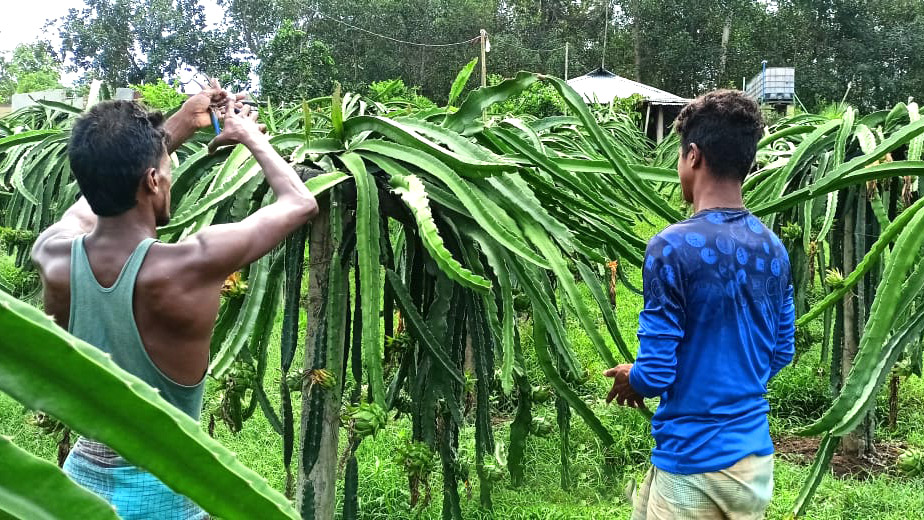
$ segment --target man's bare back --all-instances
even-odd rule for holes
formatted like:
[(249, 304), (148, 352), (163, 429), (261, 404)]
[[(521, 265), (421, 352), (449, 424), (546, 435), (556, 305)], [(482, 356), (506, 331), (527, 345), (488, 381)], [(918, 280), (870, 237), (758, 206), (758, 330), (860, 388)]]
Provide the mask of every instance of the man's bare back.
[[(194, 385), (201, 381), (209, 364), (209, 344), (218, 310), (221, 284), (202, 276), (195, 270), (187, 268), (189, 261), (184, 258), (196, 254), (187, 244), (167, 244), (157, 243), (151, 247), (137, 278), (133, 303), (135, 320), (144, 346), (155, 365), (172, 380), (183, 385)], [(70, 273), (71, 242), (63, 241), (48, 249), (48, 269), (43, 271), (46, 310), (63, 327), (67, 327), (70, 313)], [(99, 284), (103, 287), (111, 287), (115, 283), (134, 248), (103, 237), (94, 237), (92, 232), (85, 241), (90, 265)]]

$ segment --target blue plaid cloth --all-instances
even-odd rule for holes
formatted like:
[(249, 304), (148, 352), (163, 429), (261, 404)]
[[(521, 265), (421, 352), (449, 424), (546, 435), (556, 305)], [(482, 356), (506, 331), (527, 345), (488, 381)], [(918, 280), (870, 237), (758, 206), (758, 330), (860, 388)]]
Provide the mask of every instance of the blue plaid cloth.
[(127, 520), (198, 520), (207, 519), (208, 515), (191, 500), (174, 492), (153, 475), (128, 463), (104, 445), (80, 438), (66, 460), (63, 469), (70, 478), (83, 487), (93, 492), (114, 506), (120, 517)]

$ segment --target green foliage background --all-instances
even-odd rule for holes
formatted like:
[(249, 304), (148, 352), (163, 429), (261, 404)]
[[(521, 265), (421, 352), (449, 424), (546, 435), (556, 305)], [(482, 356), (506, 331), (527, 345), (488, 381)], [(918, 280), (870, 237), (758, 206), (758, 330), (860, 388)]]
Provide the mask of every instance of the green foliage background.
[(338, 71), (328, 46), (320, 40), (310, 38), (306, 32), (296, 28), (290, 20), (286, 20), (261, 52), (261, 61), (256, 71), (261, 81), (261, 96), (275, 101), (294, 101), (322, 96), (331, 91), (333, 78), (338, 78)]
[(144, 105), (151, 110), (160, 110), (165, 111), (173, 109), (179, 106), (186, 100), (186, 96), (179, 91), (179, 85), (170, 85), (161, 78), (152, 83), (136, 85), (130, 86), (140, 94), (140, 98)]
[(8, 60), (0, 55), (0, 103), (8, 103), (13, 94), (38, 91), (60, 87), (60, 63), (50, 44), (46, 42), (39, 41), (31, 44), (21, 44), (16, 47)]
[[(742, 81), (759, 73), (761, 61), (796, 68), (796, 94), (810, 112), (842, 99), (865, 112), (887, 108), (924, 89), (924, 9), (917, 0), (884, 0), (872, 3), (849, 0), (802, 1), (720, 0), (712, 10), (693, 0), (619, 0), (594, 2), (503, 0), (320, 0), (310, 3), (293, 0), (218, 0), (225, 13), (224, 24), (208, 26), (202, 0), (86, 0), (51, 23), (63, 42), (55, 51), (66, 70), (85, 73), (82, 84), (97, 77), (117, 86), (174, 78), (186, 66), (217, 77), (233, 88), (250, 87), (251, 66), (259, 57), (268, 95), (297, 98), (286, 89), (304, 89), (303, 95), (328, 92), (336, 80), (348, 91), (361, 92), (372, 83), (397, 78), (421, 88), (419, 93), (442, 104), (446, 99), (446, 80), (479, 53), (478, 31), (486, 29), (491, 45), (486, 64), (488, 73), (509, 77), (521, 69), (563, 76), (565, 69), (565, 43), (569, 45), (568, 71), (573, 78), (603, 65), (616, 73), (689, 98), (713, 88), (742, 87)], [(30, 88), (54, 83), (44, 68), (34, 69), (27, 78), (8, 73), (10, 63), (0, 64), (0, 97), (10, 95), (9, 77)], [(443, 46), (417, 46), (378, 37), (352, 28), (358, 27), (398, 40)]]

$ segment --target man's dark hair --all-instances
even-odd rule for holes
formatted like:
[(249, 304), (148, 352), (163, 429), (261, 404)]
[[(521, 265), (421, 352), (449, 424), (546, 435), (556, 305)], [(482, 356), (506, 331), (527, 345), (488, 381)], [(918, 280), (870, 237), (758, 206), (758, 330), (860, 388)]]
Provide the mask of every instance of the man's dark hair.
[(675, 129), (680, 134), (683, 156), (688, 155), (691, 144), (696, 143), (712, 173), (719, 178), (731, 178), (743, 181), (753, 165), (756, 153), (757, 144), (762, 134), (763, 120), (758, 104), (739, 90), (718, 90), (704, 95), (694, 100), (682, 109), (675, 122)]
[(166, 134), (163, 127), (164, 117), (160, 112), (149, 113), (136, 103), (127, 101), (108, 101), (99, 103), (79, 118), (73, 127), (68, 149), (70, 165), (81, 191), (95, 214), (102, 217), (118, 216), (134, 207), (137, 203), (136, 194), (144, 173), (148, 168), (157, 167), (166, 149)]

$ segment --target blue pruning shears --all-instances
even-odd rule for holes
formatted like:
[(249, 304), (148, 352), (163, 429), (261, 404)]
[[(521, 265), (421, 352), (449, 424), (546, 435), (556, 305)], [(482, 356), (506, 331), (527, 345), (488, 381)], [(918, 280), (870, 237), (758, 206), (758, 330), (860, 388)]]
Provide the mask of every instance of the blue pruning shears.
[(221, 128), (220, 128), (218, 116), (214, 108), (210, 108), (210, 114), (212, 123), (214, 128), (215, 134), (217, 137), (221, 132)]
[[(209, 111), (212, 124), (216, 136), (221, 133), (221, 128), (219, 122), (218, 115), (214, 107), (210, 107)], [(205, 90), (206, 86), (199, 82), (196, 78), (200, 73), (198, 69), (191, 79), (194, 82), (201, 88)], [(203, 75), (207, 78), (209, 76)]]

